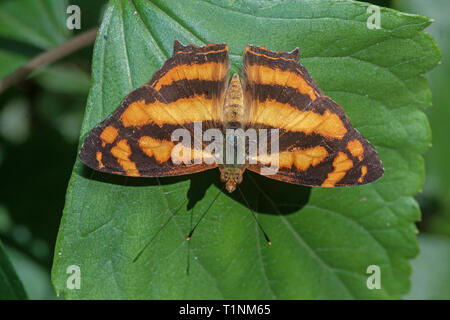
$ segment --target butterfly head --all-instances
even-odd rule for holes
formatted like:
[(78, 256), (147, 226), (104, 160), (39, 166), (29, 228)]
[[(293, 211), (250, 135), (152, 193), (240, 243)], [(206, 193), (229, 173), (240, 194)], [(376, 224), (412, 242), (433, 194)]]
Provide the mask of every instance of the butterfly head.
[(236, 188), (237, 184), (241, 183), (243, 179), (243, 171), (241, 168), (231, 167), (223, 167), (225, 168), (221, 168), (221, 181), (225, 183), (225, 187), (226, 189), (229, 193), (233, 192)]

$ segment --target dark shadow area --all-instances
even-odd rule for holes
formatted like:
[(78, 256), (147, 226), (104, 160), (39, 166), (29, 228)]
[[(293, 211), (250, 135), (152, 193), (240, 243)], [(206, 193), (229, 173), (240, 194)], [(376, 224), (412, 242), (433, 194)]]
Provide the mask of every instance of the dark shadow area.
[(211, 185), (216, 178), (219, 183), (219, 174), (218, 169), (209, 170), (199, 173), (170, 177), (153, 178), (133, 177), (128, 177), (106, 173), (95, 171), (81, 163), (78, 163), (81, 167), (79, 174), (83, 177), (89, 179), (105, 183), (126, 186), (144, 187), (161, 185), (161, 186), (173, 184), (188, 180), (190, 180), (190, 186), (187, 195), (188, 199), (187, 210), (192, 209), (198, 201), (200, 201), (205, 195), (206, 191)]
[(12, 39), (3, 37), (0, 37), (0, 50), (5, 51), (7, 51), (18, 55), (26, 57), (32, 57), (42, 52), (43, 50), (31, 44)]
[(384, 7), (391, 7), (391, 0), (366, 0), (366, 1), (375, 5), (381, 6)]
[[(291, 184), (262, 176), (247, 170), (244, 174), (244, 178), (240, 187), (250, 205), (252, 210), (259, 213), (274, 214), (290, 214), (297, 211), (307, 204), (310, 196), (311, 188), (304, 186)], [(219, 189), (223, 188), (223, 182), (220, 181), (220, 174), (219, 169), (213, 169), (193, 174), (174, 177), (152, 178), (142, 178), (126, 177), (105, 173), (96, 172), (86, 166), (79, 164), (83, 166), (80, 174), (86, 178), (108, 183), (126, 186), (142, 186), (169, 185), (183, 181), (190, 180), (190, 186), (187, 193), (188, 202), (187, 205), (187, 210), (191, 210), (200, 200), (204, 198), (206, 192), (211, 185), (215, 184)], [(231, 194), (223, 190), (224, 195), (231, 198), (245, 206), (247, 206), (245, 201), (237, 190)]]
[[(51, 258), (61, 217), (65, 199), (65, 194), (75, 155), (75, 145), (65, 141), (57, 131), (42, 121), (31, 133), (29, 138), (23, 144), (14, 145), (0, 138), (0, 142), (4, 156), (0, 169), (0, 174), (2, 181), (2, 186), (0, 194), (0, 204), (6, 208), (14, 224), (21, 227), (12, 230), (12, 234), (3, 238), (6, 243), (27, 254), (37, 259), (39, 263), (49, 268), (52, 262)], [(48, 244), (49, 253), (38, 258), (33, 254), (27, 240), (28, 236), (18, 237), (24, 241), (21, 242), (14, 237), (18, 230), (24, 231), (23, 227), (26, 227), (30, 235)]]
[(173, 184), (181, 181), (189, 179), (189, 175), (183, 176), (169, 177), (161, 178), (129, 177), (96, 171), (90, 168), (85, 165), (80, 161), (78, 165), (81, 167), (79, 173), (79, 175), (87, 179), (93, 180), (109, 184), (128, 186), (144, 187), (149, 186)]
[[(250, 205), (252, 210), (259, 213), (272, 214), (290, 214), (299, 210), (308, 202), (311, 190), (311, 187), (300, 186), (268, 178), (250, 171), (246, 170), (244, 174), (243, 181), (239, 186)], [(246, 202), (238, 191), (231, 193), (224, 191), (224, 194), (236, 201), (246, 206)], [(214, 179), (214, 182), (218, 188), (222, 188), (223, 184), (220, 180), (219, 174), (217, 171), (217, 178)]]
[[(247, 182), (249, 190), (259, 190), (256, 211), (263, 213), (269, 213), (274, 214), (278, 213), (285, 214), (290, 214), (299, 210), (308, 203), (311, 191), (311, 187), (302, 186), (271, 179), (253, 172), (247, 172), (248, 178), (244, 178)], [(278, 212), (274, 212), (274, 205), (276, 205)]]
[(435, 219), (443, 218), (443, 214), (445, 206), (443, 202), (440, 198), (433, 194), (419, 194), (415, 196), (415, 198), (419, 205), (422, 213), (420, 221), (416, 222), (416, 226), (417, 226), (420, 232), (425, 232), (429, 230), (431, 225)]
[(220, 174), (218, 169), (213, 169), (198, 173), (190, 176), (190, 186), (187, 194), (188, 202), (187, 206), (187, 210), (191, 210), (195, 206), (197, 202), (204, 198), (206, 192), (210, 186), (214, 183), (220, 182)]

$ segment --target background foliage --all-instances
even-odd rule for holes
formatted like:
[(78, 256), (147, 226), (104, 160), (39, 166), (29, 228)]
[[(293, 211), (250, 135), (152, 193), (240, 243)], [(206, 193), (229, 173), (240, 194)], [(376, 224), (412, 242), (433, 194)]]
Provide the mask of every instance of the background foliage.
[[(106, 9), (93, 57), (92, 87), (81, 132), (81, 137), (115, 108), (128, 91), (144, 83), (171, 53), (173, 40), (179, 39), (186, 43), (228, 42), (231, 48), (233, 71), (239, 72), (242, 51), (249, 38), (274, 50), (301, 48), (301, 60), (324, 91), (343, 106), (352, 122), (379, 150), (387, 173), (378, 183), (360, 188), (328, 190), (291, 186), (248, 175), (243, 188), (275, 245), (267, 248), (242, 200), (237, 196), (222, 195), (198, 230), (189, 248), (183, 238), (217, 192), (218, 174), (215, 170), (188, 178), (154, 180), (124, 179), (93, 173), (76, 161), (67, 193), (66, 204), (55, 253), (52, 285), (67, 298), (394, 298), (408, 293), (410, 268), (408, 261), (419, 253), (413, 222), (419, 219), (419, 209), (411, 197), (421, 189), (424, 177), (423, 162), (420, 154), (426, 150), (431, 135), (422, 110), (432, 101), (423, 75), (439, 61), (439, 52), (430, 37), (421, 31), (429, 24), (428, 18), (406, 15), (383, 9), (383, 30), (371, 31), (365, 28), (366, 4), (320, 1), (304, 4), (266, 2), (264, 6), (251, 1), (225, 2), (191, 1), (188, 7), (184, 1), (111, 1)], [(75, 158), (81, 120), (90, 80), (91, 49), (80, 51), (36, 73), (26, 81), (0, 95), (1, 106), (0, 171), (8, 185), (0, 197), (0, 235), (30, 298), (54, 298), (49, 282), (49, 272), (68, 179)], [(423, 194), (418, 198), (423, 214), (421, 246), (426, 249), (413, 264), (412, 290), (408, 298), (449, 298), (449, 292), (438, 280), (448, 276), (448, 242), (449, 232), (448, 188), (441, 188), (449, 180), (439, 176), (444, 172), (445, 141), (441, 138), (426, 158), (432, 165)], [(71, 37), (64, 24), (66, 1), (20, 1), (1, 2), (0, 14), (9, 17), (0, 24), (0, 69), (0, 77), (7, 74), (38, 53), (49, 49)], [(438, 15), (446, 4), (444, 0), (424, 7), (419, 1), (401, 1), (391, 4), (404, 10), (438, 18), (429, 30), (444, 50), (443, 65), (430, 74), (435, 106), (429, 116), (436, 138), (443, 137), (446, 128), (442, 115), (448, 102), (442, 81), (446, 80), (448, 27)], [(75, 1), (82, 9), (83, 30), (100, 23), (103, 2)], [(69, 264), (79, 264), (83, 272), (82, 291), (65, 290), (66, 269)], [(380, 264), (383, 276), (383, 290), (367, 291), (365, 267), (370, 264)], [(21, 16), (19, 6), (30, 6), (34, 19)], [(47, 22), (36, 26), (38, 17)], [(30, 29), (40, 36), (27, 36)], [(251, 183), (256, 178), (259, 189)]]

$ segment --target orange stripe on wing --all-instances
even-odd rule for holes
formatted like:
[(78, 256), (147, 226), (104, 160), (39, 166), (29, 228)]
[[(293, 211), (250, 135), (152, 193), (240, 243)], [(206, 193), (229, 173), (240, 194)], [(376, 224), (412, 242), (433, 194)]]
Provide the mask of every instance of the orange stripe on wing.
[(152, 84), (155, 89), (159, 91), (163, 85), (169, 85), (176, 81), (185, 80), (198, 80), (215, 81), (219, 81), (223, 79), (226, 75), (227, 69), (225, 63), (211, 62), (206, 63), (187, 65), (188, 64), (183, 64), (176, 66), (169, 70), (160, 78), (156, 82)]
[(310, 148), (293, 150), (291, 151), (284, 151), (278, 154), (267, 155), (258, 157), (259, 162), (263, 163), (265, 165), (271, 164), (275, 164), (274, 158), (278, 157), (278, 166), (281, 168), (292, 168), (294, 165), (298, 170), (305, 171), (310, 167), (318, 165), (327, 157), (328, 153), (325, 147), (321, 146), (318, 146)]
[(367, 166), (363, 165), (361, 168), (361, 175), (358, 180), (359, 183), (362, 183), (364, 180), (364, 178), (368, 171)]
[(329, 173), (327, 179), (323, 182), (321, 186), (324, 187), (333, 187), (346, 175), (347, 171), (351, 169), (353, 166), (353, 161), (349, 159), (347, 155), (343, 152), (339, 152), (333, 162), (333, 167), (334, 167), (333, 171)]
[(102, 132), (100, 135), (100, 139), (102, 140), (102, 144), (103, 148), (106, 144), (110, 144), (114, 142), (118, 135), (118, 130), (112, 126), (107, 126)]
[(165, 162), (169, 160), (171, 156), (171, 152), (175, 144), (171, 141), (167, 141), (156, 139), (148, 136), (144, 136), (139, 139), (139, 145), (145, 154), (150, 157), (154, 157), (157, 161), (161, 163)]
[(197, 95), (192, 97), (179, 99), (174, 102), (168, 104), (157, 101), (153, 103), (147, 104), (144, 99), (131, 103), (125, 110), (120, 117), (122, 122), (125, 127), (134, 126), (141, 126), (154, 123), (160, 126), (167, 124), (177, 124), (190, 123), (196, 121), (203, 121), (216, 120), (218, 116), (215, 107), (215, 101), (208, 99), (202, 95)]
[(307, 83), (301, 76), (294, 72), (290, 71), (285, 71), (277, 68), (273, 68), (261, 65), (248, 65), (246, 72), (248, 81), (266, 85), (275, 85), (288, 86), (293, 88), (297, 90), (302, 94), (308, 95), (311, 100), (315, 100), (318, 96), (314, 90), (314, 88)]
[(259, 102), (256, 111), (251, 120), (254, 123), (258, 123), (277, 128), (282, 128), (288, 131), (302, 132), (306, 134), (316, 133), (326, 137), (341, 139), (348, 132), (344, 124), (338, 115), (327, 110), (322, 115), (311, 111), (301, 111), (287, 104), (280, 103), (275, 100), (266, 100), (262, 102)]
[(188, 147), (183, 145), (183, 143), (177, 143), (173, 149), (171, 155), (172, 162), (176, 164), (183, 163), (181, 162), (188, 163), (201, 163), (214, 164), (216, 160), (213, 154), (203, 149), (199, 149)]
[(363, 160), (364, 148), (361, 142), (355, 139), (348, 142), (347, 147), (347, 148), (354, 157), (359, 157), (357, 158), (361, 161)]
[(100, 152), (96, 152), (96, 161), (97, 159), (99, 169), (100, 169), (104, 168), (104, 164), (102, 162), (102, 153)]
[(120, 165), (124, 170), (128, 176), (140, 176), (139, 171), (138, 171), (135, 163), (128, 158), (132, 155), (131, 149), (128, 144), (126, 139), (122, 139), (112, 148), (111, 149), (111, 153), (117, 160)]
[[(245, 51), (245, 54), (248, 54), (249, 52), (254, 55), (261, 56), (265, 57), (266, 58), (274, 60), (278, 60), (281, 59), (281, 60), (297, 62), (297, 60), (293, 58), (286, 58), (278, 56), (279, 57), (272, 57), (265, 54), (256, 52), (251, 49), (251, 47), (246, 47)], [(264, 49), (265, 50), (270, 51), (269, 49), (264, 46), (261, 46), (260, 49)]]

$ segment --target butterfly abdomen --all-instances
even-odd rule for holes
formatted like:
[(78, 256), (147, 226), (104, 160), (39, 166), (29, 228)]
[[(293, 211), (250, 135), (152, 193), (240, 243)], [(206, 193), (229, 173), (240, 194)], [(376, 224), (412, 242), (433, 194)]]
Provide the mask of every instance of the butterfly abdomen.
[(239, 77), (236, 73), (232, 78), (226, 93), (226, 95), (223, 112), (224, 123), (224, 130), (229, 129), (237, 129), (243, 127), (244, 112), (243, 97), (243, 91)]

